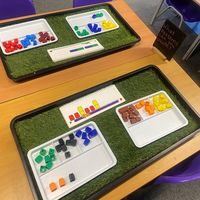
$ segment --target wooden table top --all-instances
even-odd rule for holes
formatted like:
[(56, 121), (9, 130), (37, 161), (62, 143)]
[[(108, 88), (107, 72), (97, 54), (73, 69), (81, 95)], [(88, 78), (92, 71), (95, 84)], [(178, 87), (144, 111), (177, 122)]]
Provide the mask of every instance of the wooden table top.
[(192, 0), (196, 3), (200, 6), (200, 0)]
[[(15, 116), (42, 106), (101, 83), (140, 68), (149, 64), (157, 65), (161, 70), (169, 79), (199, 114), (200, 112), (200, 89), (182, 69), (174, 60), (169, 62), (164, 60), (161, 56), (152, 50), (152, 44), (155, 37), (139, 19), (133, 13), (123, 0), (117, 0), (112, 3), (134, 27), (139, 27), (135, 29), (142, 37), (141, 43), (136, 46), (124, 51), (90, 62), (86, 65), (84, 64), (67, 70), (70, 74), (66, 80), (64, 79), (67, 72), (59, 72), (37, 80), (39, 85), (40, 81), (45, 80), (49, 82), (54, 81), (54, 86), (50, 85), (46, 88), (42, 88), (35, 90), (36, 86), (31, 86), (36, 80), (26, 83), (29, 86), (14, 84), (22, 92), (16, 93), (22, 97), (7, 101), (11, 96), (4, 103), (0, 103), (1, 122), (0, 125), (0, 193), (0, 199), (13, 200), (33, 200), (33, 196), (15, 143), (9, 127), (11, 121)], [(190, 140), (151, 165), (116, 188), (101, 198), (104, 200), (118, 200), (150, 181), (162, 173), (188, 157), (196, 152), (200, 150), (199, 144), (200, 142), (200, 134)], [(92, 72), (88, 73), (84, 71), (84, 66), (93, 68)], [(32, 91), (25, 96), (27, 87)], [(61, 83), (56, 79), (61, 78)], [(100, 68), (101, 65), (106, 67)]]

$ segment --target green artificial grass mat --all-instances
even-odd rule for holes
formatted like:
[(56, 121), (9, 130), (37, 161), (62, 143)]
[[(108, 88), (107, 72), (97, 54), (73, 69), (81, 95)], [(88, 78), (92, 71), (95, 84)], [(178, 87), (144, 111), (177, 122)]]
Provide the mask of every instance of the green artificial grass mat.
[(54, 15), (50, 15), (45, 18), (57, 36), (58, 37), (58, 41), (54, 43), (40, 47), (29, 50), (19, 53), (7, 56), (5, 56), (6, 60), (5, 60), (7, 65), (8, 71), (11, 76), (16, 79), (27, 75), (35, 73), (40, 70), (43, 70), (49, 68), (55, 69), (55, 66), (63, 64), (67, 62), (75, 61), (79, 62), (80, 59), (88, 57), (92, 55), (99, 54), (97, 53), (90, 54), (76, 58), (73, 58), (66, 60), (54, 63), (51, 59), (47, 52), (48, 49), (59, 47), (71, 44), (85, 41), (93, 39), (97, 39), (105, 48), (103, 51), (111, 50), (137, 41), (138, 40), (124, 24), (118, 18), (112, 10), (107, 4), (103, 6), (99, 6), (94, 9), (91, 8), (83, 11), (73, 12), (73, 14), (95, 10), (102, 9), (106, 9), (111, 15), (119, 25), (118, 29), (110, 31), (100, 34), (82, 39), (77, 38), (77, 37), (69, 25), (66, 20), (66, 16), (72, 15), (72, 13), (58, 14)]
[[(175, 94), (171, 92), (170, 88), (168, 88), (160, 78), (160, 77), (152, 68), (138, 73), (128, 78), (117, 81), (115, 85), (119, 90), (126, 100), (126, 103), (162, 90), (166, 91), (171, 98), (189, 121), (188, 125), (142, 148), (137, 148), (132, 141), (119, 119), (115, 111), (115, 107), (86, 121), (94, 121), (102, 132), (109, 145), (117, 159), (117, 164), (112, 168), (91, 181), (82, 186), (68, 195), (62, 198), (64, 200), (72, 200), (70, 199), (82, 200), (90, 196), (91, 194), (96, 192), (103, 187), (119, 178), (131, 170), (136, 168), (182, 139), (192, 133), (200, 127), (199, 120), (187, 106), (178, 100)], [(26, 155), (29, 150), (39, 145), (64, 133), (69, 130), (57, 106), (46, 111), (44, 111), (39, 114), (17, 121), (14, 126), (16, 133), (18, 139), (24, 154)]]

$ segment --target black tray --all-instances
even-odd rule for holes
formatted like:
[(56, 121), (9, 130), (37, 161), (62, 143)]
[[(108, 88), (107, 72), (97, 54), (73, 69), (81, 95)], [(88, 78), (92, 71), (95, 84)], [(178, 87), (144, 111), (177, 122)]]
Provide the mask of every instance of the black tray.
[[(171, 146), (162, 151), (161, 151), (150, 159), (134, 168), (128, 171), (124, 174), (118, 178), (106, 185), (98, 191), (87, 197), (87, 199), (99, 199), (103, 195), (109, 191), (137, 173), (164, 155), (185, 142), (192, 138), (200, 129), (200, 120), (199, 116), (186, 100), (177, 90), (162, 72), (156, 66), (150, 65), (125, 75), (119, 77), (101, 84), (81, 92), (65, 98), (49, 104), (40, 108), (34, 110), (18, 116), (13, 119), (10, 125), (12, 133), (22, 160), (26, 173), (28, 177), (31, 188), (36, 199), (41, 198), (40, 194), (33, 176), (25, 154), (22, 149), (22, 147), (18, 138), (17, 133), (15, 128), (15, 124), (19, 122), (37, 115), (52, 108), (55, 108), (81, 97), (112, 84), (116, 84), (117, 82), (122, 81), (131, 77), (139, 74), (146, 71), (151, 70), (156, 73), (157, 76), (161, 79), (163, 84), (167, 87), (176, 98), (190, 114), (197, 123), (198, 127), (194, 132), (188, 133), (188, 135), (184, 137), (180, 140), (176, 142)], [(114, 155), (116, 153), (113, 151)], [(142, 147), (145, 148), (147, 147)]]
[[(27, 19), (22, 19), (9, 22), (3, 23), (0, 24), (0, 28), (6, 26), (16, 24), (33, 20), (43, 18), (50, 16), (55, 16), (63, 14), (71, 14), (76, 13), (80, 11), (82, 12), (83, 11), (94, 8), (95, 9), (101, 6), (108, 6), (108, 7), (112, 12), (117, 19), (122, 22), (124, 26), (131, 34), (131, 35), (135, 36), (136, 40), (132, 41), (125, 45), (118, 46), (114, 48), (106, 50), (103, 51), (98, 53), (98, 52), (94, 54), (89, 54), (85, 57), (81, 57), (75, 60), (66, 61), (65, 63), (60, 64), (56, 64), (53, 66), (42, 69), (40, 69), (31, 73), (26, 74), (16, 77), (13, 76), (9, 70), (7, 62), (7, 56), (3, 54), (2, 50), (0, 48), (0, 53), (4, 67), (9, 78), (16, 82), (24, 81), (25, 80), (35, 78), (37, 77), (48, 73), (57, 71), (62, 69), (71, 67), (81, 63), (89, 61), (95, 58), (98, 58), (118, 51), (132, 46), (138, 42), (139, 42), (141, 38), (140, 37), (131, 27), (113, 6), (107, 3), (103, 3), (105, 4), (101, 4), (84, 7), (66, 11), (59, 12), (51, 14), (46, 14), (38, 16), (31, 17)], [(88, 39), (88, 40), (93, 38), (90, 37), (86, 38)]]

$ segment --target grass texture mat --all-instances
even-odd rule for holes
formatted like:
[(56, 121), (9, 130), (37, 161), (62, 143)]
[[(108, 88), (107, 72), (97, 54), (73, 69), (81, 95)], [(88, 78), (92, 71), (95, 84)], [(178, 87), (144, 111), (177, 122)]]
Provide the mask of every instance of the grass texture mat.
[[(117, 164), (112, 168), (76, 190), (68, 195), (62, 198), (64, 200), (69, 200), (74, 199), (78, 200), (87, 199), (92, 194), (121, 177), (129, 171), (138, 167), (147, 161), (168, 148), (183, 138), (192, 133), (200, 127), (199, 120), (190, 109), (186, 105), (179, 101), (175, 93), (171, 91), (169, 87), (165, 85), (165, 84), (156, 71), (151, 68), (140, 72), (128, 78), (119, 80), (115, 84), (126, 100), (126, 103), (138, 99), (156, 92), (162, 90), (166, 91), (171, 98), (188, 120), (189, 124), (181, 129), (174, 132), (142, 148), (137, 148), (132, 141), (119, 119), (115, 111), (115, 107), (87, 121), (94, 121), (102, 132), (109, 145), (117, 159)], [(16, 130), (16, 134), (23, 152), (26, 155), (29, 150), (68, 131), (69, 130), (57, 106), (48, 110), (16, 122), (14, 125), (14, 129)]]
[[(45, 18), (57, 36), (59, 40), (55, 43), (36, 48), (19, 53), (7, 56), (5, 56), (6, 60), (5, 61), (8, 69), (8, 73), (15, 79), (32, 74), (36, 73), (41, 70), (49, 69), (50, 68), (55, 69), (55, 66), (61, 65), (70, 62), (74, 61), (81, 62), (78, 60), (91, 56), (91, 54), (89, 54), (85, 56), (81, 56), (77, 58), (73, 58), (66, 60), (54, 63), (51, 59), (47, 52), (48, 49), (64, 46), (93, 39), (96, 39), (103, 45), (104, 49), (103, 51), (111, 50), (123, 46), (128, 45), (138, 40), (124, 24), (120, 21), (116, 15), (108, 5), (99, 6), (94, 8), (95, 9), (89, 8), (83, 11), (78, 11), (71, 13), (66, 12), (65, 14), (50, 15)], [(96, 10), (100, 9), (106, 9), (119, 25), (119, 28), (115, 30), (109, 31), (108, 32), (92, 36), (83, 39), (79, 39), (75, 34), (67, 22), (65, 18), (70, 15), (85, 12)]]

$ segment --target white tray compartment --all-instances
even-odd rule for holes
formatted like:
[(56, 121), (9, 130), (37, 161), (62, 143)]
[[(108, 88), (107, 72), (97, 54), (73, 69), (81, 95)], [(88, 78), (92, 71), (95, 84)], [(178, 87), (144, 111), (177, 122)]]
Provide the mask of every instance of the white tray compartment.
[[(11, 25), (1, 28), (0, 29), (0, 45), (2, 50), (5, 55), (8, 55), (16, 53), (30, 49), (56, 42), (58, 39), (56, 35), (48, 23), (45, 19), (36, 19), (38, 20), (33, 20), (28, 22), (18, 23), (20, 24)], [(49, 41), (46, 43), (39, 43), (35, 46), (32, 45), (22, 49), (14, 51), (15, 52), (7, 53), (5, 51), (2, 42), (15, 39), (16, 38), (18, 38), (23, 39), (26, 35), (35, 34), (37, 35), (37, 39), (38, 37), (37, 33), (38, 34), (40, 32), (47, 32), (51, 35), (54, 36), (55, 40), (53, 41)]]
[(157, 115), (142, 122), (130, 127), (129, 129), (130, 135), (137, 147), (142, 147), (150, 143), (159, 139), (168, 134), (177, 130), (183, 126), (186, 122), (184, 118), (174, 109), (171, 109), (159, 115)]
[[(47, 199), (52, 200), (58, 199), (66, 194), (67, 194), (79, 187), (83, 184), (94, 178), (109, 168), (113, 163), (112, 157), (109, 155), (103, 144), (97, 146), (90, 151), (88, 151), (84, 153), (79, 157), (74, 158), (60, 166), (55, 170), (48, 173), (48, 175), (43, 176), (41, 179), (42, 184), (45, 189), (46, 193)], [(53, 180), (57, 180), (61, 177), (65, 178), (66, 182), (66, 186), (63, 187), (58, 189), (54, 192), (51, 192), (48, 186), (50, 182), (55, 181)], [(68, 174), (71, 174), (69, 173), (74, 173), (77, 181), (71, 182), (68, 179)]]
[[(82, 151), (80, 147), (79, 148), (80, 144), (78, 144), (74, 147), (75, 146), (67, 146), (67, 150), (66, 152), (69, 151), (71, 155), (70, 158), (66, 159), (65, 156), (65, 152), (62, 151), (59, 153), (57, 153), (58, 156), (60, 161), (62, 162), (60, 163), (67, 161), (65, 160), (73, 159), (71, 158), (78, 156), (81, 152), (82, 154)], [(54, 145), (57, 146), (59, 144), (57, 140), (55, 143), (54, 141)], [(64, 141), (69, 138), (68, 137), (67, 135), (67, 137), (63, 137)]]
[(54, 149), (54, 145), (52, 143), (49, 145), (47, 145), (37, 149), (36, 148), (33, 152), (32, 150), (31, 156), (33, 159), (33, 163), (35, 167), (36, 171), (39, 176), (43, 176), (45, 174), (49, 171), (54, 169), (56, 167), (62, 162), (59, 156), (56, 151), (55, 149), (55, 153), (56, 159), (57, 160), (53, 161), (53, 165), (52, 169), (45, 171), (47, 172), (41, 173), (40, 171), (40, 167), (41, 165), (45, 165), (44, 155), (43, 157), (43, 161), (39, 164), (38, 165), (35, 161), (35, 159), (40, 153), (40, 151), (43, 147), (47, 152), (46, 156), (48, 153), (50, 148)]

